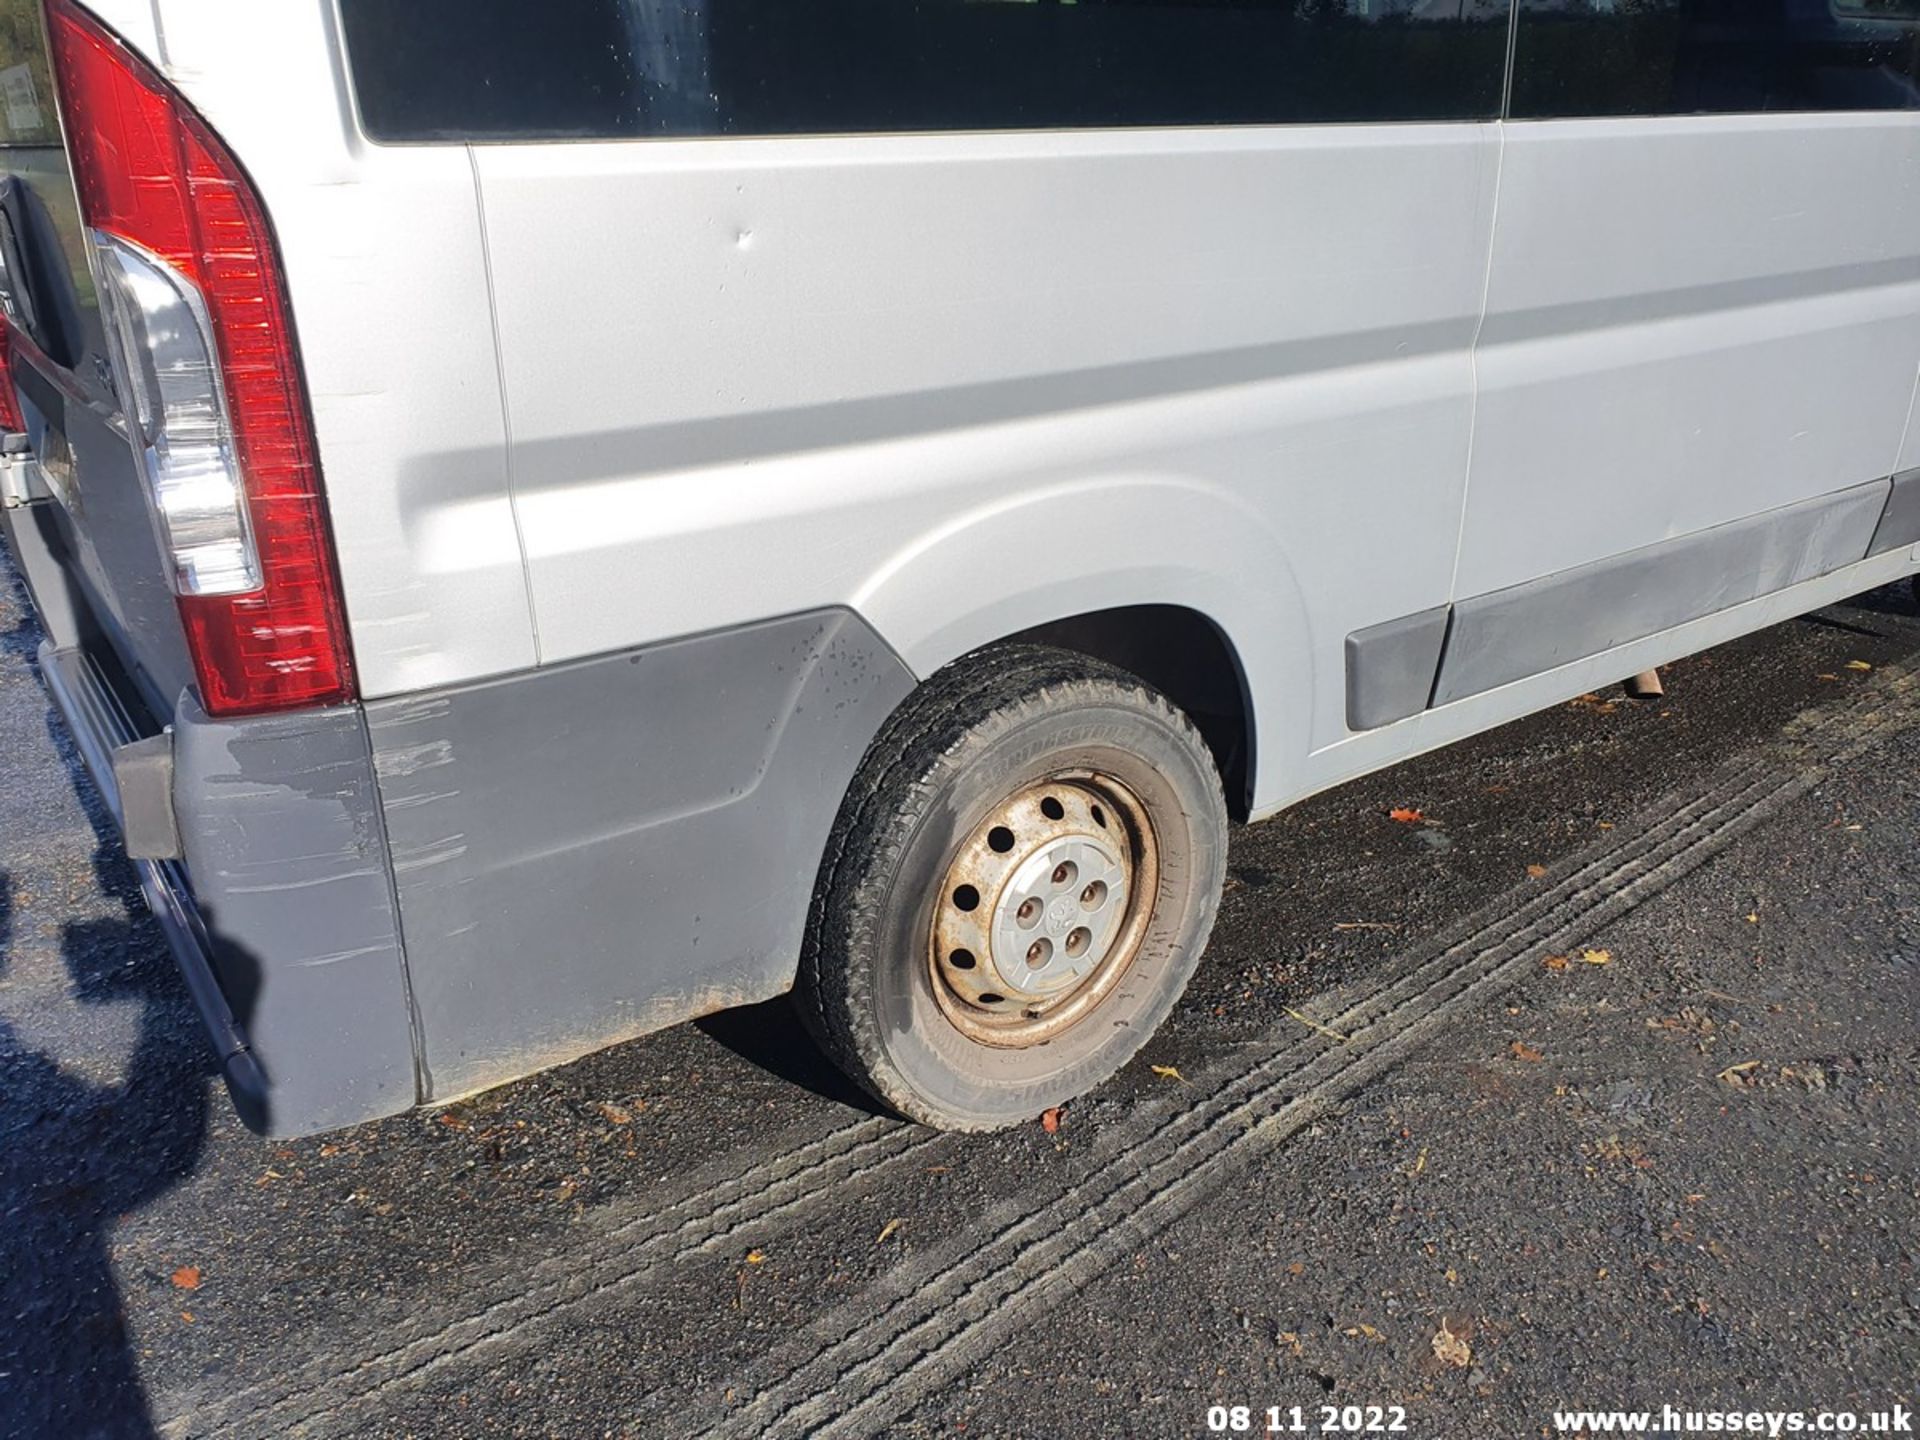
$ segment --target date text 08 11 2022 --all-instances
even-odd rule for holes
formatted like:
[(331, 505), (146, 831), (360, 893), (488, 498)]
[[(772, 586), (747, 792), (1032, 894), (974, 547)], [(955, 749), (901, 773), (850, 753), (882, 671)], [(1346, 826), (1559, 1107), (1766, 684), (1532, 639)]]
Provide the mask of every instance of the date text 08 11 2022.
[(1207, 1429), (1213, 1433), (1324, 1434), (1398, 1434), (1409, 1430), (1404, 1407), (1360, 1405), (1305, 1407), (1267, 1406), (1263, 1411), (1246, 1405), (1214, 1405), (1207, 1410)]

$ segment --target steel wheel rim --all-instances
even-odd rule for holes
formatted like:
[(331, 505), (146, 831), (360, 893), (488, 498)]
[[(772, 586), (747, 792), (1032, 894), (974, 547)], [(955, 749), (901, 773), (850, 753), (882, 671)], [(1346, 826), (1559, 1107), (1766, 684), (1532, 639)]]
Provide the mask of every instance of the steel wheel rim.
[(1093, 770), (1060, 773), (1024, 787), (994, 806), (952, 852), (934, 897), (928, 959), (933, 991), (944, 1015), (965, 1038), (999, 1048), (1026, 1048), (1047, 1043), (1086, 1016), (1112, 991), (1137, 959), (1153, 912), (1159, 877), (1158, 848), (1150, 818), (1135, 792), (1114, 777)]

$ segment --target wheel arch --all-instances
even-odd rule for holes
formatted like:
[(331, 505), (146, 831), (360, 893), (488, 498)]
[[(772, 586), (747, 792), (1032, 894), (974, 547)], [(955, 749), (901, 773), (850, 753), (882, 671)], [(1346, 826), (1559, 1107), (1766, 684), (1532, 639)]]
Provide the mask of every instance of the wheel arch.
[(1242, 821), (1250, 814), (1256, 738), (1252, 701), (1239, 655), (1217, 623), (1197, 610), (1176, 604), (1141, 604), (1059, 618), (1031, 627), (1008, 639), (1053, 646), (1103, 660), (1139, 676), (1188, 714), (1206, 741), (1220, 773), (1230, 813)]
[(1242, 817), (1283, 783), (1276, 771), (1306, 753), (1315, 676), (1306, 609), (1284, 546), (1267, 521), (1242, 501), (1209, 486), (1174, 477), (1151, 476), (1082, 482), (1021, 495), (965, 514), (887, 557), (856, 598), (854, 607), (921, 678), (988, 645), (1007, 640), (1037, 641), (1092, 655), (1140, 675), (1191, 714), (1216, 755), (1232, 811)]

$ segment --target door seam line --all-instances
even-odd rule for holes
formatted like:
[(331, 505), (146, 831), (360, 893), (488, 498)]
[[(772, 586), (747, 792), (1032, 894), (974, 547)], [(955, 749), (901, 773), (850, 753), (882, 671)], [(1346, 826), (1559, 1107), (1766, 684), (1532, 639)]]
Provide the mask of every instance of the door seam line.
[(544, 665), (538, 614), (532, 581), (530, 559), (522, 523), (515, 479), (515, 456), (514, 433), (500, 321), (494, 263), (484, 198), (484, 187), (475, 147), (468, 144), (465, 148), (471, 170), (482, 263), (504, 441), (503, 466), (510, 515), (518, 549), (536, 669)]
[[(1481, 346), (1489, 314), (1494, 265), (1498, 244), (1498, 231), (1505, 181), (1506, 120), (1493, 122), (1496, 138), (1494, 188), (1478, 317), (1468, 350), (1470, 385), (1469, 423), (1459, 511), (1456, 523), (1455, 550), (1445, 596), (1446, 604), (1454, 604), (1458, 597), (1459, 579), (1472, 486), (1482, 398), (1480, 367)], [(1444, 664), (1444, 648), (1440, 663)]]

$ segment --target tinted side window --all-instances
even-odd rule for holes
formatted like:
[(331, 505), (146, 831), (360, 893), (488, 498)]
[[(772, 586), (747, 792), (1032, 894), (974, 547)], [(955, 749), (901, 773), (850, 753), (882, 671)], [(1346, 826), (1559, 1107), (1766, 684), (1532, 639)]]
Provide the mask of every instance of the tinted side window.
[(362, 124), (377, 139), (396, 141), (791, 134), (1490, 118), (1499, 110), (1508, 26), (1507, 0), (538, 0), (341, 0)]
[(1920, 108), (1920, 0), (1519, 0), (1511, 115), (1529, 117)]

